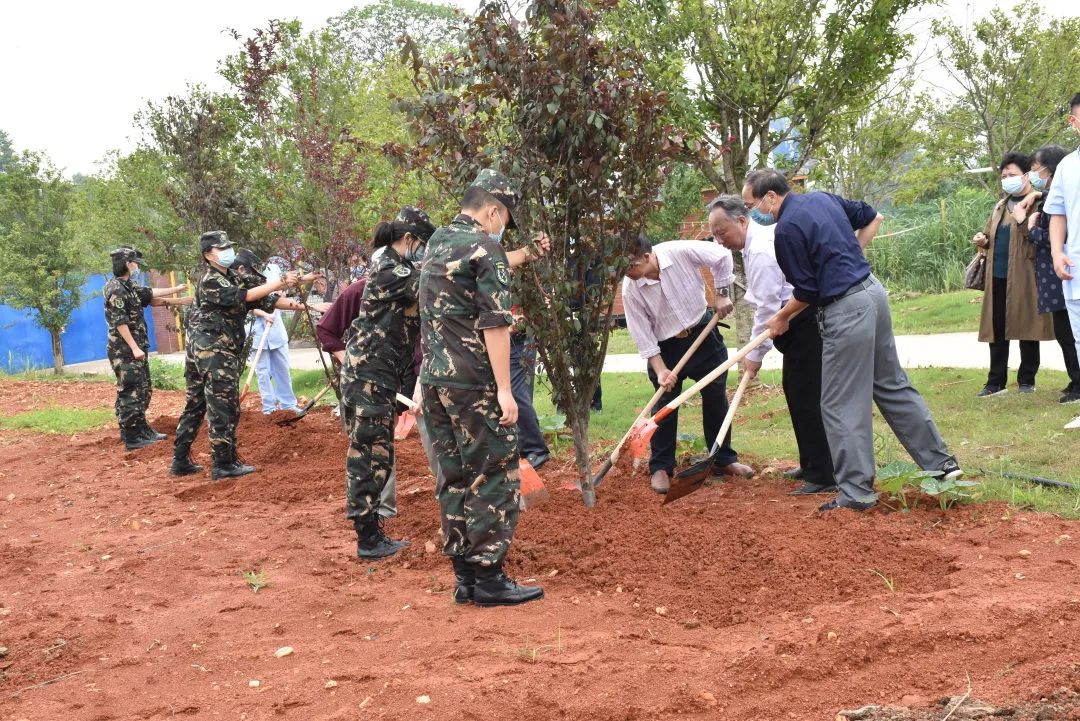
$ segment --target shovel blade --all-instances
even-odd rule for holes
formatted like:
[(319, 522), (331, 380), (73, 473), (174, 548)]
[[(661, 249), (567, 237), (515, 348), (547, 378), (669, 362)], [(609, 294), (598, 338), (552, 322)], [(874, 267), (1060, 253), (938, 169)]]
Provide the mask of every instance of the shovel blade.
[(545, 488), (542, 480), (529, 462), (524, 459), (519, 459), (519, 475), (521, 504), (522, 510), (536, 507), (549, 498), (549, 494)]
[(650, 442), (658, 427), (656, 423), (651, 419), (644, 422), (633, 431), (629, 440), (630, 452), (631, 457), (636, 461), (647, 459), (651, 452)]
[(670, 503), (694, 492), (703, 487), (706, 480), (711, 474), (714, 466), (714, 456), (710, 456), (677, 473), (672, 480), (668, 491), (664, 498), (663, 505)]
[(394, 433), (394, 439), (397, 441), (403, 440), (407, 438), (416, 424), (416, 417), (414, 413), (407, 412), (400, 415), (397, 422)]

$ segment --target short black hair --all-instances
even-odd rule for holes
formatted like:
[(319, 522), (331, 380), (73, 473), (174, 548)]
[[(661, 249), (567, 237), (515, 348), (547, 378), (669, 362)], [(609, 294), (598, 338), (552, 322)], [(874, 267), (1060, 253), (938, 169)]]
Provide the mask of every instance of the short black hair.
[(745, 184), (750, 186), (754, 197), (760, 199), (771, 191), (779, 195), (785, 195), (790, 191), (790, 187), (785, 176), (776, 169), (768, 168), (761, 168), (753, 171), (746, 176)]
[(1031, 158), (1023, 153), (1014, 151), (1010, 151), (1005, 153), (999, 165), (999, 172), (1005, 169), (1005, 167), (1011, 164), (1015, 164), (1022, 172), (1026, 173), (1030, 170), (1031, 164)]
[(1048, 170), (1051, 175), (1055, 174), (1058, 165), (1070, 152), (1061, 146), (1053, 144), (1043, 146), (1036, 150), (1032, 157), (1034, 161), (1039, 163)]
[(641, 257), (651, 252), (653, 247), (652, 243), (644, 233), (641, 233), (631, 242), (629, 250), (631, 257)]
[(118, 278), (127, 275), (129, 271), (127, 265), (127, 261), (119, 259), (113, 259), (112, 264), (112, 271), (114, 276)]
[(461, 205), (463, 210), (477, 210), (482, 209), (492, 204), (501, 205), (500, 201), (481, 187), (473, 185), (468, 187), (463, 196)]
[(1070, 110), (1075, 114), (1078, 106), (1080, 106), (1080, 91), (1072, 97), (1069, 104)]

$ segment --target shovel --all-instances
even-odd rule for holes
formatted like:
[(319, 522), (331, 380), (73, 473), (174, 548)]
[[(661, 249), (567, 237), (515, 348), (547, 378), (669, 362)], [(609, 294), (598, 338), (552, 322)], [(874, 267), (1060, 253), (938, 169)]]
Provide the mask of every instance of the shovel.
[[(661, 386), (656, 391), (653, 396), (643, 408), (629, 430), (625, 434), (591, 481), (593, 487), (597, 487), (613, 466), (618, 463), (623, 447), (644, 420), (648, 412), (667, 390)], [(671, 372), (677, 375), (719, 322), (719, 317), (714, 314), (708, 323)], [(729, 327), (724, 323), (725, 328)]]
[(676, 474), (663, 501), (663, 505), (670, 503), (701, 488), (714, 467), (714, 461), (720, 447), (732, 424), (734, 416), (739, 406), (751, 375), (747, 373), (743, 373), (716, 439), (710, 451), (709, 456)]
[(398, 441), (407, 438), (416, 424), (416, 414), (420, 408), (411, 399), (399, 393), (395, 395), (397, 401), (410, 410), (410, 411), (399, 415), (394, 434), (394, 440)]
[(298, 421), (306, 415), (318, 402), (325, 395), (332, 389), (332, 385), (328, 384), (317, 394), (294, 416), (277, 422), (277, 424), (283, 426), (290, 425)]
[(270, 323), (266, 323), (254, 359), (240, 395), (240, 403), (244, 400), (247, 395), (261, 355), (266, 345), (270, 328)]

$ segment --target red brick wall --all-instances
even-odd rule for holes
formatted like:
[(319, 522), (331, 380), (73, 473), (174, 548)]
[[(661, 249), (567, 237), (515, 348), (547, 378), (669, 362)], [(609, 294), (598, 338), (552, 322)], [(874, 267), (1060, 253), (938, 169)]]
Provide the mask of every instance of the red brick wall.
[[(151, 312), (158, 353), (172, 353), (181, 350), (179, 339), (176, 329), (176, 317), (173, 310), (167, 307), (152, 307)], [(171, 287), (172, 284), (168, 275), (153, 271), (149, 271), (149, 284), (154, 288)]]

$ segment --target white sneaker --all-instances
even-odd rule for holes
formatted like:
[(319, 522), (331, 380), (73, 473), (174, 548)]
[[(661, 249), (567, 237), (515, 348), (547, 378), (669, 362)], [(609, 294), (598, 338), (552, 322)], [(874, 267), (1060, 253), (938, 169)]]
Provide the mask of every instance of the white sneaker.
[(1064, 429), (1071, 430), (1080, 429), (1080, 416), (1079, 416), (1068, 423), (1064, 425)]

